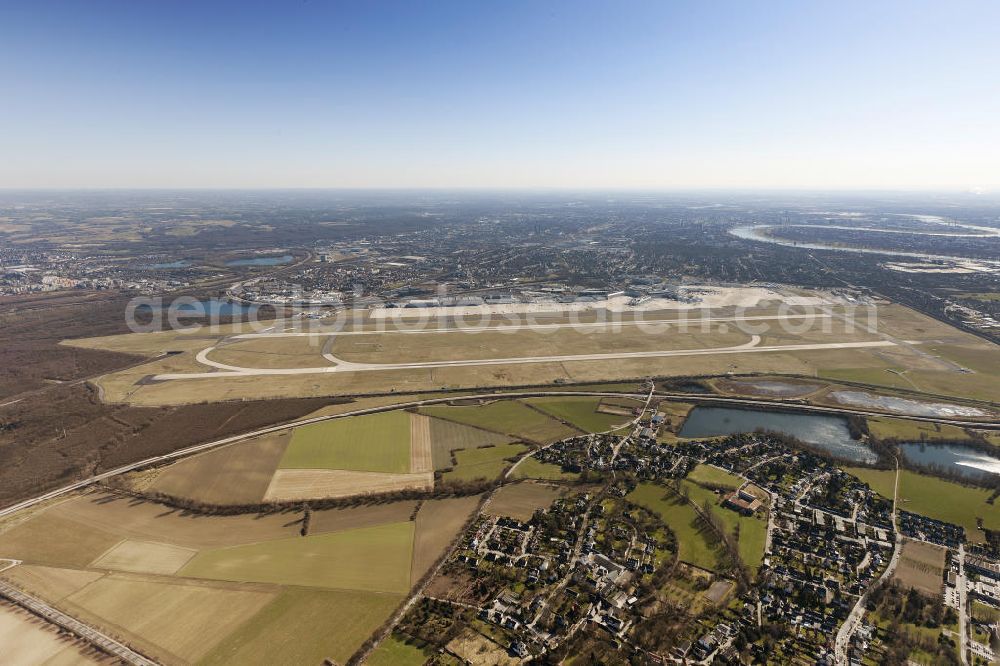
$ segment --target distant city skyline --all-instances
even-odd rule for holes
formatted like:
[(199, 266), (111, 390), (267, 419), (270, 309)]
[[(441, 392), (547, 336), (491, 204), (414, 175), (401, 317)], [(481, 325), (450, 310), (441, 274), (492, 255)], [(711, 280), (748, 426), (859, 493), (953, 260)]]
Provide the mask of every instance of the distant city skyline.
[(662, 190), (1000, 190), (1000, 43), (996, 38), (1000, 4), (986, 1), (890, 2), (541, 2), (459, 3), (333, 2), (267, 3), (7, 2), (0, 6), (0, 83), (5, 93), (0, 109), (0, 188), (408, 188)]

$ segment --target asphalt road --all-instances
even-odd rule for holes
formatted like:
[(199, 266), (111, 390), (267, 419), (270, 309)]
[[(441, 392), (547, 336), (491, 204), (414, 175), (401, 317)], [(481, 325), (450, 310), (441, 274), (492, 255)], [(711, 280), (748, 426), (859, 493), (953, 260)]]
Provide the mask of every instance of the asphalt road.
[[(425, 405), (446, 403), (458, 399), (483, 399), (560, 396), (629, 397), (641, 400), (648, 398), (645, 392), (520, 391), (516, 392), (492, 392), (467, 395), (449, 395), (445, 397), (403, 402), (382, 406), (350, 411), (339, 414), (314, 417), (296, 420), (185, 448), (164, 455), (151, 457), (83, 479), (5, 508), (0, 510), (0, 519), (18, 511), (101, 482), (117, 475), (151, 465), (170, 462), (196, 453), (234, 443), (248, 438), (276, 432), (293, 427), (353, 416), (376, 413)], [(739, 407), (762, 407), (796, 412), (840, 415), (887, 416), (884, 412), (841, 407), (829, 407), (765, 400), (699, 395), (684, 393), (656, 392), (655, 397), (684, 402)], [(945, 424), (991, 430), (1000, 430), (1000, 421), (973, 421), (939, 417), (927, 417), (907, 416), (908, 420)]]
[(106, 653), (118, 658), (123, 662), (135, 666), (157, 666), (157, 662), (153, 661), (103, 633), (50, 606), (41, 600), (18, 589), (10, 584), (0, 581), (0, 597), (6, 598), (43, 619), (67, 631), (96, 646)]

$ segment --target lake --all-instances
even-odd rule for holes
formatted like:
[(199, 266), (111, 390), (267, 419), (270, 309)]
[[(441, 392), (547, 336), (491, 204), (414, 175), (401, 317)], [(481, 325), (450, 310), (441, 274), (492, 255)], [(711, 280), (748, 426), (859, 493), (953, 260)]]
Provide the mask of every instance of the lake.
[(974, 480), (988, 479), (1000, 474), (1000, 458), (967, 446), (956, 444), (906, 443), (898, 445), (902, 454), (911, 463), (922, 466), (937, 466), (948, 472), (956, 473), (967, 479)]
[(836, 456), (858, 462), (875, 462), (878, 456), (866, 445), (852, 438), (845, 419), (833, 416), (787, 413), (730, 408), (699, 406), (692, 410), (678, 435), (689, 438), (703, 438), (749, 432), (761, 429), (784, 433)]
[(225, 266), (275, 266), (289, 263), (295, 258), (291, 255), (284, 255), (282, 256), (260, 257), (245, 259), (238, 259), (225, 262)]
[(190, 317), (198, 315), (216, 317), (247, 314), (260, 306), (233, 302), (219, 299), (205, 299), (194, 302), (185, 300), (173, 305), (164, 302), (162, 306), (154, 306), (146, 304), (142, 304), (137, 307), (136, 311), (147, 310), (163, 311), (173, 307), (176, 312), (186, 317)]

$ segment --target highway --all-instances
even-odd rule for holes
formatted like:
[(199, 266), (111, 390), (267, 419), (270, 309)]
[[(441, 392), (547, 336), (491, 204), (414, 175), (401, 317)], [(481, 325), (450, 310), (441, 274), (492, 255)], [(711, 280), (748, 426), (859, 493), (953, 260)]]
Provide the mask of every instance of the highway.
[[(480, 393), (471, 395), (448, 395), (443, 397), (401, 402), (389, 405), (353, 410), (338, 414), (304, 418), (200, 444), (159, 456), (151, 457), (86, 478), (50, 491), (0, 510), (0, 519), (23, 510), (97, 484), (117, 475), (152, 465), (168, 463), (190, 455), (236, 443), (246, 439), (295, 427), (337, 419), (461, 400), (573, 396), (608, 397), (626, 397), (645, 401), (647, 405), (654, 398), (703, 404), (742, 407), (761, 407), (807, 413), (872, 416), (885, 415), (881, 412), (841, 407), (831, 407), (783, 403), (778, 401), (668, 392), (574, 391), (517, 391)], [(123, 650), (128, 652), (112, 652), (130, 663), (146, 666), (154, 663), (123, 645), (34, 598), (8, 586), (0, 587), (0, 594), (16, 601), (43, 617), (80, 635), (105, 649)], [(939, 417), (907, 417), (921, 421), (975, 427), (1000, 431), (1000, 422), (965, 421)], [(837, 637), (837, 657), (841, 655), (840, 646), (846, 647), (846, 639), (852, 629), (857, 606)], [(899, 550), (897, 535), (897, 546), (889, 566), (883, 576), (883, 580), (890, 575), (898, 558)], [(411, 599), (419, 597), (422, 588)]]
[(134, 666), (157, 666), (157, 662), (151, 660), (118, 641), (99, 631), (50, 606), (43, 601), (18, 589), (10, 584), (0, 581), (0, 597), (6, 598), (41, 618), (57, 626), (90, 643), (106, 653)]
[[(492, 392), (473, 394), (454, 394), (443, 397), (401, 402), (394, 404), (349, 411), (340, 414), (311, 417), (280, 424), (196, 445), (158, 456), (154, 456), (85, 478), (0, 510), (0, 519), (30, 507), (88, 487), (118, 475), (148, 466), (170, 462), (197, 453), (227, 445), (249, 438), (281, 431), (288, 428), (348, 417), (449, 402), (458, 399), (466, 400), (557, 396), (626, 397), (642, 400), (648, 398), (644, 392), (554, 391), (516, 391), (512, 392)], [(675, 401), (736, 407), (763, 408), (794, 412), (837, 415), (886, 416), (885, 412), (844, 407), (818, 406), (761, 399), (741, 398), (684, 393), (656, 392), (655, 397)], [(1000, 421), (974, 421), (944, 417), (905, 416), (909, 420), (1000, 431)]]

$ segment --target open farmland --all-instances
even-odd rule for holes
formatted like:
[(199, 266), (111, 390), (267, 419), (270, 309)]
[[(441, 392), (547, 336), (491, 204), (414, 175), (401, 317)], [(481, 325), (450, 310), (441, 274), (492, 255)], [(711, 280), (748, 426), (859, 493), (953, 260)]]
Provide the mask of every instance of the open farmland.
[(507, 484), (497, 491), (488, 508), (488, 513), (497, 516), (505, 516), (526, 522), (532, 517), (537, 509), (546, 509), (564, 492), (558, 486), (530, 481), (526, 481), (515, 484)]
[(167, 544), (129, 540), (124, 540), (96, 560), (91, 564), (91, 568), (166, 575), (174, 574), (196, 554), (195, 550)]
[(253, 663), (278, 664), (318, 664), (330, 657), (343, 664), (389, 616), (402, 600), (402, 595), (341, 590), (318, 590), (292, 587), (285, 590), (279, 597), (224, 640), (201, 661), (206, 665)]
[(276, 471), (264, 497), (265, 501), (287, 501), (345, 497), (392, 492), (404, 490), (429, 490), (433, 488), (434, 480), (433, 472), (409, 473), (396, 474), (392, 473), (321, 469), (281, 469)]
[(971, 439), (965, 430), (956, 426), (945, 424), (926, 423), (894, 418), (885, 418), (880, 417), (867, 419), (869, 430), (874, 437), (884, 440), (889, 439), (914, 442), (939, 440), (950, 441), (958, 441)]
[(530, 398), (523, 401), (527, 404), (587, 432), (605, 432), (629, 422), (633, 418), (628, 411), (625, 416), (603, 413), (597, 411), (602, 399), (581, 396), (564, 398)]
[(163, 469), (153, 482), (151, 490), (180, 497), (186, 497), (208, 503), (221, 504), (233, 504), (254, 503), (262, 500), (288, 444), (290, 437), (289, 431), (264, 436), (183, 459)]
[[(443, 441), (437, 446), (439, 452), (473, 442), (510, 441), (504, 436), (399, 410), (364, 416), (348, 417), (301, 427), (240, 442), (183, 459), (160, 470), (147, 483), (150, 490), (210, 504), (252, 504), (264, 501), (284, 501), (343, 497), (411, 489), (430, 490), (433, 486), (435, 437), (440, 434)], [(450, 455), (440, 465), (444, 467), (451, 465)]]
[[(478, 506), (479, 496), (424, 501), (416, 512), (417, 502), (408, 501), (312, 511), (308, 536), (300, 536), (302, 512), (269, 515), (195, 516), (154, 504), (117, 498), (94, 492), (55, 503), (15, 523), (6, 523), (0, 536), (0, 558), (14, 551), (24, 563), (0, 573), (1, 577), (90, 624), (123, 639), (168, 664), (255, 662), (294, 663), (331, 658), (344, 662), (401, 602), (409, 587), (439, 559)], [(85, 550), (55, 549), (58, 537), (76, 538), (92, 534), (94, 540)]]
[(470, 518), (480, 502), (480, 496), (424, 501), (417, 513), (414, 528), (413, 558), (411, 570), (411, 578), (414, 583), (422, 577), (445, 552), (455, 537)]
[(410, 415), (402, 411), (392, 411), (382, 413), (328, 421), (296, 428), (279, 465), (280, 469), (335, 469), (402, 474), (410, 471)]
[(432, 444), (432, 457), (435, 469), (442, 469), (452, 466), (452, 452), (456, 450), (479, 447), (492, 444), (509, 444), (512, 440), (509, 436), (478, 428), (468, 426), (438, 418), (430, 418), (430, 432)]
[[(899, 493), (899, 509), (963, 526), (969, 539), (974, 542), (983, 542), (984, 533), (976, 527), (977, 518), (982, 519), (985, 529), (1000, 530), (1000, 509), (987, 501), (992, 494), (989, 490), (967, 486), (935, 477), (906, 470), (900, 470)], [(865, 468), (844, 468), (847, 472), (862, 480), (884, 497), (892, 500), (895, 472), (890, 470), (876, 470)]]
[(67, 606), (80, 609), (84, 617), (101, 619), (102, 624), (140, 638), (141, 645), (173, 662), (190, 663), (198, 661), (221, 637), (234, 630), (263, 608), (275, 596), (273, 591), (238, 588), (194, 581), (184, 582), (147, 579), (121, 574), (113, 574), (102, 578), (67, 598)]
[(54, 602), (59, 601), (82, 589), (91, 583), (101, 578), (106, 573), (97, 571), (77, 569), (52, 567), (27, 564), (21, 564), (15, 567), (7, 569), (0, 574), (2, 578), (20, 588)]
[(410, 569), (413, 541), (413, 523), (409, 521), (313, 536), (275, 540), (263, 543), (202, 551), (179, 572), (181, 576), (236, 581), (246, 581), (378, 592), (403, 593), (409, 588)]
[(63, 517), (60, 505), (51, 510), (0, 533), (0, 556), (55, 566), (84, 567), (117, 544), (119, 538), (111, 531), (106, 531), (97, 526), (88, 525)]
[(517, 400), (498, 400), (489, 403), (473, 405), (433, 405), (420, 408), (420, 412), (432, 416), (489, 430), (516, 438), (545, 443), (571, 436), (577, 432)]
[(467, 449), (455, 452), (457, 464), (452, 470), (443, 473), (443, 480), (468, 481), (479, 479), (491, 480), (498, 477), (511, 463), (506, 460), (527, 451), (527, 447), (519, 444), (507, 444), (474, 449)]

